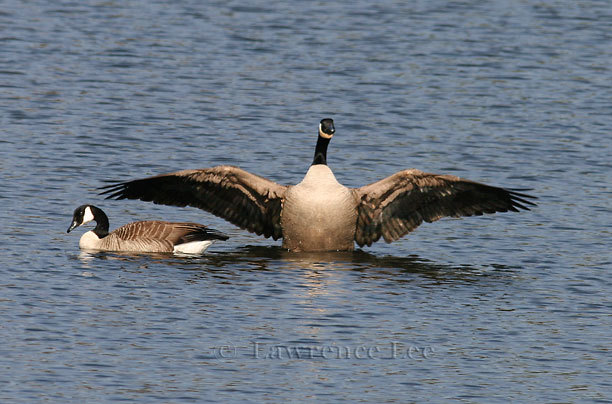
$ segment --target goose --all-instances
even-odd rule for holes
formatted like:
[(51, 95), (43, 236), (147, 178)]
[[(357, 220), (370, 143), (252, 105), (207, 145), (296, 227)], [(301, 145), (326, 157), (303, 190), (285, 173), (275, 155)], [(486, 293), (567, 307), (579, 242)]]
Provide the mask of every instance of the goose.
[(457, 217), (499, 212), (527, 210), (536, 204), (528, 200), (535, 197), (514, 190), (495, 187), (453, 176), (428, 173), (415, 169), (403, 170), (379, 181), (357, 188), (348, 188), (340, 184), (327, 164), (327, 148), (335, 132), (334, 120), (326, 118), (320, 121), (314, 159), (302, 181), (296, 185), (284, 186), (234, 166), (222, 165), (209, 168), (185, 170), (124, 182), (118, 182), (98, 188), (109, 199), (135, 199), (173, 206), (192, 206), (205, 210), (255, 234), (282, 240), (282, 247), (291, 251), (349, 251), (354, 249), (354, 244), (370, 246), (382, 237), (388, 244), (414, 230), (423, 222), (432, 222), (445, 217)]
[(96, 226), (93, 230), (85, 232), (78, 243), (81, 249), (108, 251), (137, 252), (169, 252), (189, 254), (202, 254), (215, 240), (228, 240), (228, 236), (218, 231), (197, 223), (156, 221), (139, 221), (130, 223), (120, 227), (109, 233), (109, 221), (107, 215), (99, 208), (93, 205), (82, 205), (75, 209), (72, 222), (68, 229), (67, 233), (80, 226), (92, 221), (96, 221)]

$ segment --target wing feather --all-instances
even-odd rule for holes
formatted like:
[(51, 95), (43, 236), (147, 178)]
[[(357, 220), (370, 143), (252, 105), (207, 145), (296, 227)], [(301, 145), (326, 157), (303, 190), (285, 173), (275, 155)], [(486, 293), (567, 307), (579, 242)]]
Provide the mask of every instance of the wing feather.
[(401, 171), (377, 182), (353, 190), (358, 202), (358, 216), (355, 240), (360, 246), (369, 245), (383, 237), (386, 242), (392, 242), (417, 228), (423, 221), (432, 222), (445, 217), (458, 217), (510, 211), (529, 210), (528, 206), (536, 205), (527, 199), (535, 198), (527, 194), (474, 182), (450, 175), (437, 175), (412, 169)]
[(100, 194), (108, 194), (107, 199), (135, 199), (173, 206), (193, 206), (207, 211), (251, 232), (275, 239), (282, 237), (280, 222), (280, 216), (284, 194), (287, 187), (233, 166), (216, 166), (216, 167), (194, 170), (185, 170), (131, 181), (112, 184), (101, 188), (105, 191)]

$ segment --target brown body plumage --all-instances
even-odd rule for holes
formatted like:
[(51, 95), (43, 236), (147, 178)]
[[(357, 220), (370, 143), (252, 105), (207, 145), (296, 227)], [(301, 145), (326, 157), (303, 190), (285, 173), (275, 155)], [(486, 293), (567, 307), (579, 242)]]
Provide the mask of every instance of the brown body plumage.
[(431, 222), (447, 216), (456, 217), (508, 211), (529, 210), (528, 205), (536, 205), (528, 200), (533, 197), (522, 193), (478, 183), (453, 176), (432, 174), (413, 169), (401, 171), (377, 182), (358, 188), (350, 189), (339, 184), (326, 164), (326, 152), (329, 141), (335, 131), (331, 119), (321, 120), (314, 161), (301, 183), (293, 186), (284, 186), (232, 166), (220, 166), (196, 170), (187, 170), (111, 185), (103, 193), (111, 194), (107, 198), (126, 199), (138, 199), (166, 205), (197, 207), (215, 214), (244, 229), (274, 239), (283, 238), (283, 247), (295, 251), (353, 250), (355, 241), (359, 246), (370, 245), (382, 237), (387, 242), (391, 242), (412, 231), (424, 221)]

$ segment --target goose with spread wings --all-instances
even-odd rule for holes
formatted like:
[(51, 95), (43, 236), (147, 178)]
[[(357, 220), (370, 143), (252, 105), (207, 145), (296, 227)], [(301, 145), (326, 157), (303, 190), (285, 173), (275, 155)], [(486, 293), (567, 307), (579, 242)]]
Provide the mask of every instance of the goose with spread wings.
[(236, 167), (225, 165), (209, 168), (179, 171), (110, 185), (102, 188), (108, 199), (136, 199), (167, 205), (197, 207), (218, 216), (243, 229), (276, 240), (282, 237), (282, 247), (292, 251), (340, 251), (353, 250), (355, 244), (368, 246), (382, 238), (388, 243), (396, 240), (414, 230), (423, 222), (432, 222), (444, 217), (459, 217), (511, 211), (527, 210), (535, 205), (531, 200), (533, 196), (452, 176), (427, 173), (415, 169), (403, 170), (381, 180), (359, 188), (347, 188), (339, 183), (327, 164), (327, 147), (335, 132), (333, 119), (321, 119), (313, 162), (300, 184), (288, 186), (279, 184)]

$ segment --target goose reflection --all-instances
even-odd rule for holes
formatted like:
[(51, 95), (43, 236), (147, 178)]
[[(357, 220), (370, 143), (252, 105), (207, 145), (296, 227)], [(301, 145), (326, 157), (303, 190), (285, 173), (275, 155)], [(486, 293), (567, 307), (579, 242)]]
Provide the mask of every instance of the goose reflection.
[(221, 253), (203, 257), (200, 262), (207, 263), (202, 268), (205, 272), (209, 267), (232, 269), (239, 271), (251, 271), (255, 270), (272, 271), (282, 271), (286, 270), (296, 272), (296, 276), (306, 276), (307, 271), (353, 271), (362, 273), (364, 277), (384, 277), (400, 282), (404, 282), (410, 279), (409, 274), (420, 275), (442, 282), (465, 281), (476, 281), (480, 278), (494, 273), (513, 272), (515, 268), (502, 264), (455, 264), (437, 263), (417, 255), (403, 256), (378, 256), (359, 249), (354, 251), (312, 252), (291, 252), (277, 246), (244, 246), (233, 252)]
[(313, 293), (316, 293), (317, 282), (331, 279), (329, 273), (349, 271), (359, 275), (360, 279), (385, 279), (397, 282), (414, 282), (414, 275), (427, 278), (437, 283), (476, 282), (483, 277), (508, 273), (513, 273), (515, 268), (502, 264), (466, 264), (462, 265), (438, 263), (416, 255), (404, 256), (378, 256), (361, 250), (330, 252), (291, 252), (276, 246), (248, 245), (229, 252), (216, 252), (201, 256), (154, 253), (125, 253), (92, 251), (82, 250), (78, 257), (83, 263), (85, 268), (100, 268), (94, 262), (100, 260), (132, 262), (137, 263), (139, 269), (146, 269), (151, 265), (163, 265), (182, 270), (194, 271), (194, 280), (207, 278), (211, 273), (218, 274), (223, 273), (240, 277), (240, 273), (290, 271), (313, 287)]

